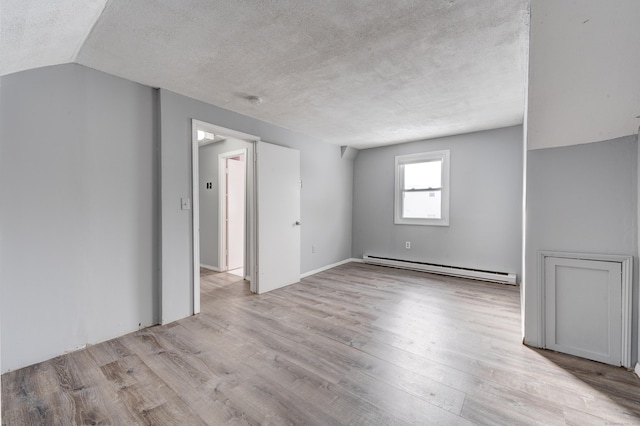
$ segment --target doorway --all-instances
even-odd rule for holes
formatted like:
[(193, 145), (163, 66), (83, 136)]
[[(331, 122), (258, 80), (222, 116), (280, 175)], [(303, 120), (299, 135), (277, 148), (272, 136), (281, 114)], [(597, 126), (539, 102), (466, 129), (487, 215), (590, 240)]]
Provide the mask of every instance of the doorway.
[(246, 216), (246, 149), (239, 150), (222, 153), (218, 155), (219, 186), (218, 193), (219, 217), (218, 233), (219, 237), (219, 258), (220, 272), (225, 271), (237, 276), (244, 278), (244, 273), (246, 260), (245, 239), (247, 225)]
[(244, 168), (244, 217), (240, 225), (243, 236), (238, 244), (238, 239), (231, 242), (241, 246), (240, 254), (243, 278), (249, 281), (251, 291), (256, 292), (256, 280), (252, 277), (256, 262), (255, 247), (255, 200), (254, 161), (255, 143), (260, 139), (258, 137), (193, 119), (192, 125), (192, 204), (193, 244), (192, 248), (193, 260), (193, 314), (200, 313), (200, 274), (201, 266), (207, 270), (217, 273), (228, 268), (227, 258), (224, 263), (220, 261), (221, 253), (227, 250), (227, 245), (220, 236), (223, 232), (228, 233), (226, 227), (221, 227), (220, 222), (222, 206), (219, 202), (220, 183), (222, 182), (219, 171), (219, 154), (234, 153), (231, 157), (243, 157), (242, 167)]
[[(300, 281), (300, 191), (302, 184), (300, 177), (300, 154), (297, 150), (261, 141), (259, 137), (251, 135), (192, 119), (192, 194), (193, 288), (193, 314), (200, 313), (200, 281), (202, 226), (209, 222), (201, 221), (200, 196), (201, 191), (212, 191), (220, 186), (213, 179), (201, 181), (200, 164), (200, 145), (211, 145), (222, 149), (215, 155), (245, 149), (245, 210), (243, 275), (252, 293), (262, 293)], [(216, 238), (216, 265), (210, 265), (214, 270), (228, 267), (229, 258), (224, 262), (219, 262), (220, 239)], [(213, 239), (208, 239), (204, 242), (212, 243)], [(216, 235), (219, 229), (216, 225)], [(218, 210), (216, 214), (222, 216)]]

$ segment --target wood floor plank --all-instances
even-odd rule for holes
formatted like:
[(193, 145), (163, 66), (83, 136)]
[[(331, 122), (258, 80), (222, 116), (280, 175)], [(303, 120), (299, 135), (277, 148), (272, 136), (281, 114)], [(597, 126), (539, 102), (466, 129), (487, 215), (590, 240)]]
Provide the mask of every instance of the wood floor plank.
[(84, 354), (73, 353), (68, 356), (62, 356), (58, 357), (53, 360), (53, 365), (58, 377), (59, 389), (67, 395), (72, 402), (72, 411), (75, 424), (104, 424), (108, 423), (109, 419), (100, 398), (96, 396), (96, 391), (94, 387), (90, 382), (90, 376), (84, 373), (84, 368), (75, 361)]
[[(55, 382), (55, 372), (50, 368), (50, 361), (31, 366), (12, 372), (11, 376), (4, 374), (2, 378), (2, 394), (3, 400), (2, 404), (3, 412), (2, 418), (3, 424), (35, 424), (50, 425), (54, 424), (54, 415), (56, 411), (65, 411), (70, 410), (71, 402), (65, 398), (61, 398), (62, 393), (54, 392), (56, 385), (49, 385)], [(8, 380), (9, 376), (13, 380)]]
[(529, 348), (521, 344), (519, 288), (356, 263), (350, 263), (306, 278), (299, 283), (262, 295), (251, 294), (248, 283), (233, 275), (204, 270), (201, 279), (201, 314), (166, 325), (153, 327), (2, 375), (3, 424), (67, 425), (72, 424), (179, 425), (196, 424), (225, 425), (292, 424), (325, 425), (483, 424), (547, 424), (551, 425), (640, 424), (640, 379), (630, 371), (562, 354)]
[(118, 388), (119, 397), (142, 424), (167, 424), (171, 425), (188, 424), (196, 425), (205, 423), (176, 393), (172, 391), (166, 383), (147, 365), (136, 355), (131, 355), (101, 367), (105, 378)]
[(220, 399), (215, 390), (223, 380), (234, 380), (223, 372), (215, 372), (210, 369), (189, 349), (186, 353), (184, 344), (171, 348), (166, 338), (166, 332), (161, 332), (159, 338), (163, 340), (162, 344), (163, 350), (151, 351), (141, 338), (142, 333), (131, 336), (125, 341), (158, 376), (184, 401), (192, 408), (195, 413), (208, 424), (257, 424), (258, 420), (248, 418), (241, 409), (226, 399)]

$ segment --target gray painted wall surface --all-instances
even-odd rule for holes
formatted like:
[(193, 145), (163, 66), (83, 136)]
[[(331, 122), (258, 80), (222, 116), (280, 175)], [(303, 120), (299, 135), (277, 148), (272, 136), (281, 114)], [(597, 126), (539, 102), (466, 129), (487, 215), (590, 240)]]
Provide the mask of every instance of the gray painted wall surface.
[[(246, 161), (247, 167), (253, 164), (250, 155), (251, 143), (236, 139), (229, 139), (199, 147), (199, 174), (200, 214), (200, 263), (206, 265), (219, 268), (219, 196), (218, 155), (227, 152), (243, 149), (247, 149), (248, 155)], [(213, 182), (213, 189), (206, 189), (206, 182)]]
[[(517, 273), (520, 279), (522, 256), (522, 126), (506, 128), (378, 148), (361, 150), (355, 160), (354, 183), (353, 256), (358, 258), (367, 253), (403, 259), (425, 261), (449, 265)], [(394, 225), (394, 159), (396, 155), (431, 151), (450, 149), (450, 227), (432, 226)], [(405, 249), (405, 241), (411, 241), (411, 249)]]
[[(160, 89), (161, 115), (162, 229), (162, 321), (166, 323), (190, 315), (193, 310), (192, 281), (192, 212), (180, 210), (180, 197), (191, 197), (191, 122), (192, 118), (234, 130), (258, 136), (264, 141), (301, 150), (301, 172), (303, 183), (301, 198), (301, 274), (351, 257), (351, 234), (353, 162), (341, 159), (340, 148), (300, 134), (168, 91)], [(311, 254), (311, 244), (318, 248), (315, 254)], [(269, 108), (267, 103), (260, 108)]]
[[(526, 343), (537, 347), (540, 343), (538, 324), (538, 274), (537, 255), (540, 250), (629, 255), (635, 256), (634, 264), (633, 303), (633, 336), (637, 338), (638, 299), (637, 196), (638, 185), (637, 176), (637, 138), (635, 135), (608, 141), (566, 147), (531, 150), (527, 152), (526, 253), (525, 301), (526, 305), (525, 332)], [(638, 345), (634, 338), (634, 349)]]
[(158, 223), (157, 147), (154, 141), (154, 91), (149, 88), (77, 65), (63, 65), (27, 71), (2, 77), (0, 96), (0, 193), (3, 201), (0, 205), (0, 281), (2, 285), (2, 372), (44, 360), (89, 343), (97, 343), (155, 323), (158, 273), (157, 229)]
[[(633, 295), (634, 300), (633, 303), (638, 303), (638, 307), (634, 306), (634, 316), (633, 323), (637, 325), (638, 329), (633, 334), (637, 339), (636, 350), (637, 350), (635, 359), (637, 364), (640, 358), (640, 294), (640, 272), (638, 268), (640, 265), (640, 259), (636, 258), (634, 262), (634, 278), (637, 282)], [(636, 182), (637, 186), (636, 220), (636, 224), (640, 225), (640, 173), (636, 172), (637, 178)], [(636, 253), (640, 254), (640, 226), (637, 226), (637, 230), (635, 247)], [(640, 148), (636, 148), (637, 153), (636, 166), (640, 171)], [(636, 145), (640, 144), (640, 130), (639, 133), (635, 135), (636, 141)], [(640, 370), (640, 366), (636, 365), (639, 369), (636, 369), (636, 373)]]

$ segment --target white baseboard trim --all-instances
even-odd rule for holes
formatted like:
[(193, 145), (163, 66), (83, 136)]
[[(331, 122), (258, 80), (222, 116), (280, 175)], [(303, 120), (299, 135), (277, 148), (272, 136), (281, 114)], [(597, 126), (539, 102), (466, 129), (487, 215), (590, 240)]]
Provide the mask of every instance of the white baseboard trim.
[(358, 262), (362, 263), (364, 261), (361, 259), (353, 258), (349, 258), (320, 268), (301, 274), (301, 279), (324, 271), (344, 264), (354, 262)]
[(220, 269), (217, 267), (212, 266), (204, 264), (200, 264), (200, 267), (203, 268), (217, 272), (220, 272)]
[(640, 377), (640, 362), (637, 362), (634, 371), (637, 376)]

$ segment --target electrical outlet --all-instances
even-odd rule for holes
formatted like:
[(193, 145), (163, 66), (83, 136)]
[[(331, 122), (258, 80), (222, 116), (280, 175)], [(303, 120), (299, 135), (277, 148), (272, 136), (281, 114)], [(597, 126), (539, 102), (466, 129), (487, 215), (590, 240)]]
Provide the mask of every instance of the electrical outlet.
[(405, 241), (405, 247), (406, 249), (410, 249), (411, 247), (411, 242), (407, 241), (406, 243)]

